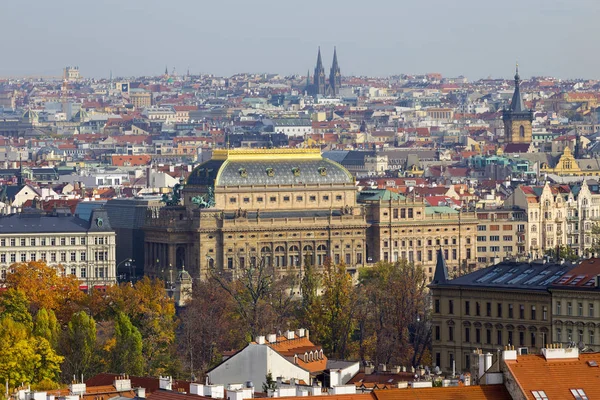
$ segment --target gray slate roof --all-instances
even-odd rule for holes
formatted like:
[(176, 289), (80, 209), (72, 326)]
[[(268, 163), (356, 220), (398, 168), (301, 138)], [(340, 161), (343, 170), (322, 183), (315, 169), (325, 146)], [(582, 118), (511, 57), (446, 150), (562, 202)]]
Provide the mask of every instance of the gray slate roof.
[(571, 264), (531, 262), (533, 263), (517, 262), (510, 262), (506, 261), (500, 263), (445, 282), (431, 285), (433, 287), (494, 288), (508, 290), (512, 289), (545, 290), (554, 282), (567, 272), (575, 267)]
[(73, 216), (62, 215), (48, 216), (35, 213), (30, 214), (16, 214), (0, 217), (0, 231), (4, 234), (41, 233), (86, 233), (90, 227), (89, 221)]

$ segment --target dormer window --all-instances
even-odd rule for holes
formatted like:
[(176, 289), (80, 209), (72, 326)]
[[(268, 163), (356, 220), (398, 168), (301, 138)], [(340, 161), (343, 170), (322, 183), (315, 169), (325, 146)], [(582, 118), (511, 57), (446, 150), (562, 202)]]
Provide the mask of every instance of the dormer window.
[(247, 178), (248, 174), (246, 168), (240, 168), (238, 171), (241, 177), (243, 178)]
[(300, 176), (300, 169), (297, 167), (293, 167), (292, 170), (293, 175), (297, 177)]

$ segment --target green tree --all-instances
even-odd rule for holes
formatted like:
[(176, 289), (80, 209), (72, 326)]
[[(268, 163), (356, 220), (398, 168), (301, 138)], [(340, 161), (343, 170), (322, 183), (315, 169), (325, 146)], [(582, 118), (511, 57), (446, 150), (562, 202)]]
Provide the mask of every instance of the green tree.
[(570, 246), (564, 245), (557, 245), (557, 246), (546, 251), (546, 255), (558, 260), (575, 261), (579, 258), (578, 257), (574, 250)]
[(60, 372), (60, 365), (63, 360), (52, 348), (49, 342), (44, 338), (32, 336), (30, 328), (22, 323), (16, 322), (8, 315), (4, 315), (0, 320), (0, 378), (8, 382), (9, 389), (13, 389), (17, 386), (26, 383), (34, 385), (44, 382), (57, 382)]
[(14, 288), (10, 288), (0, 296), (0, 308), (2, 316), (10, 316), (12, 320), (25, 326), (30, 329), (33, 327), (32, 317), (29, 311), (29, 306), (30, 304), (23, 290)]
[(73, 314), (61, 339), (61, 349), (65, 359), (63, 367), (63, 375), (67, 381), (71, 376), (90, 376), (94, 371), (96, 364), (96, 321), (84, 311)]
[(272, 374), (270, 371), (266, 374), (265, 379), (265, 383), (263, 383), (262, 387), (263, 393), (268, 394), (270, 389), (271, 390), (275, 390), (277, 387), (277, 382), (273, 379)]
[(113, 357), (112, 370), (134, 375), (142, 375), (144, 371), (144, 359), (142, 353), (142, 336), (139, 331), (132, 323), (128, 316), (121, 312), (116, 315), (115, 326), (115, 346), (113, 352)]
[(178, 323), (175, 313), (175, 307), (173, 299), (169, 297), (161, 280), (144, 277), (132, 286), (126, 283), (109, 287), (105, 293), (96, 292), (90, 298), (90, 307), (93, 316), (100, 320), (115, 319), (119, 312), (127, 315), (132, 323), (141, 333), (143, 340), (143, 354), (147, 364), (144, 368), (150, 375), (172, 374), (176, 373), (175, 333)]
[(33, 331), (34, 336), (45, 338), (49, 342), (51, 346), (55, 349), (57, 348), (60, 331), (60, 328), (55, 314), (52, 310), (48, 311), (43, 308), (38, 311), (36, 315), (35, 320)]

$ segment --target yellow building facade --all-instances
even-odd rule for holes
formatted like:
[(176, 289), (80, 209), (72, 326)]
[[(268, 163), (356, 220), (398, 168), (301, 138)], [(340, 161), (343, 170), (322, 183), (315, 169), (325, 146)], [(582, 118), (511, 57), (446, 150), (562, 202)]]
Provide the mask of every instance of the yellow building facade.
[(167, 272), (185, 267), (194, 278), (205, 279), (209, 270), (214, 268), (232, 277), (249, 266), (265, 263), (281, 274), (294, 273), (300, 275), (306, 259), (313, 265), (322, 266), (327, 258), (336, 263), (344, 263), (350, 273), (356, 274), (359, 268), (381, 260), (396, 261), (403, 258), (423, 266), (429, 277), (433, 275), (435, 249), (440, 246), (446, 247), (448, 262), (457, 271), (474, 268), (476, 264), (475, 241), (477, 220), (475, 215), (460, 213), (447, 207), (430, 207), (419, 201), (413, 201), (385, 190), (359, 192), (353, 176), (341, 165), (322, 157), (319, 149), (227, 149), (215, 150), (211, 159), (193, 170), (180, 194), (182, 202), (148, 213), (145, 229), (145, 273), (168, 278)]

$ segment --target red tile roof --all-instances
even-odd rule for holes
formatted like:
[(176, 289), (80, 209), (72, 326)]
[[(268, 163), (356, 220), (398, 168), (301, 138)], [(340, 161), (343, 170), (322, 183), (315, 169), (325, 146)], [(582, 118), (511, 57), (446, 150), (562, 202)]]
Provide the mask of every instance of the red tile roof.
[(486, 385), (484, 386), (469, 386), (447, 387), (408, 389), (375, 390), (373, 394), (376, 400), (484, 400), (488, 399), (493, 400), (511, 400), (511, 396), (503, 385)]
[(543, 390), (549, 399), (574, 399), (569, 389), (583, 389), (589, 399), (600, 399), (600, 367), (588, 365), (588, 361), (595, 361), (600, 364), (600, 353), (581, 353), (578, 358), (568, 359), (554, 359), (548, 360), (542, 355), (528, 355), (518, 356), (516, 360), (506, 361), (506, 365), (526, 399), (535, 400), (532, 391)]

